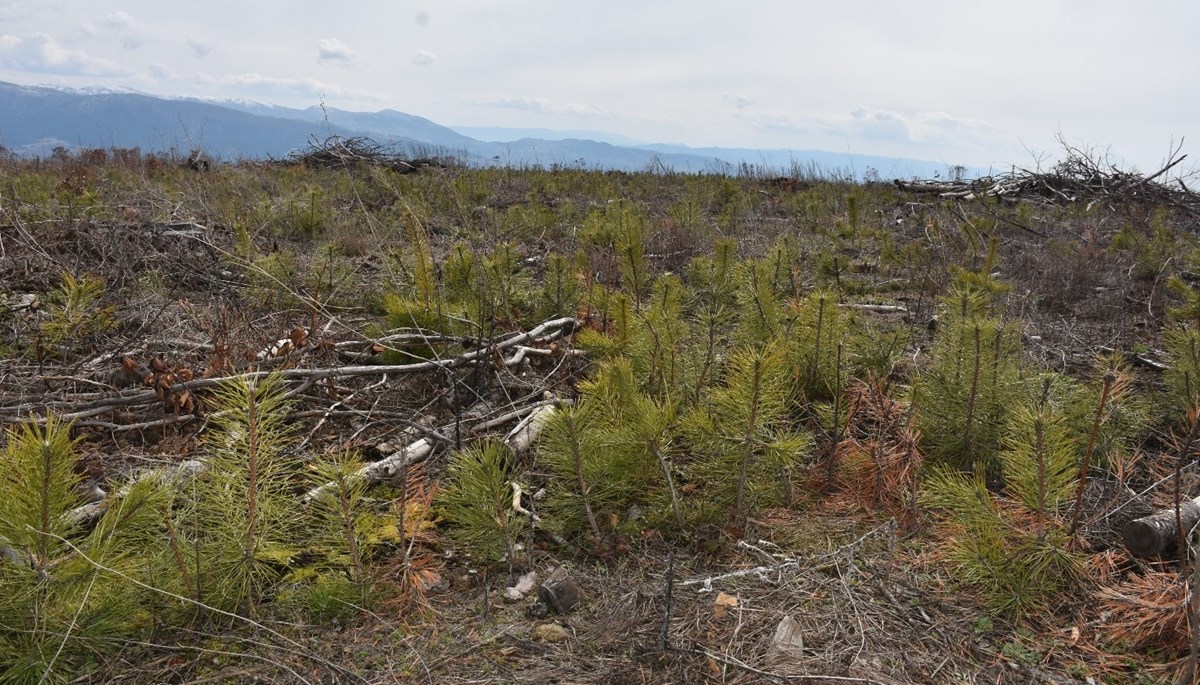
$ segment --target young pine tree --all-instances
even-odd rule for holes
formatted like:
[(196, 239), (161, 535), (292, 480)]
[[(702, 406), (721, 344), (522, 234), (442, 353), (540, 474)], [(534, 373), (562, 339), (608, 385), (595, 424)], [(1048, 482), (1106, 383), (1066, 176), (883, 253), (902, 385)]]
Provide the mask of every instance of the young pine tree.
[(463, 546), (464, 550), (486, 562), (507, 561), (510, 566), (516, 562), (516, 545), (519, 537), (526, 527), (528, 519), (513, 510), (513, 491), (511, 487), (510, 469), (514, 455), (506, 445), (497, 441), (484, 441), (455, 452), (451, 457), (448, 469), (449, 484), (437, 499), (442, 517), (450, 526), (450, 536)]
[(773, 343), (762, 348), (741, 349), (731, 355), (723, 386), (711, 391), (700, 406), (686, 415), (683, 421), (683, 432), (693, 457), (688, 478), (699, 487), (700, 499), (694, 503), (703, 517), (729, 516), (736, 527), (743, 527), (751, 511), (778, 502), (796, 476), (812, 445), (810, 436), (793, 428), (789, 421), (789, 400), (792, 387), (786, 351), (780, 343)]
[(978, 298), (960, 290), (949, 299), (933, 350), (931, 367), (917, 381), (915, 392), (923, 452), (932, 460), (971, 470), (995, 471), (1009, 408), (1019, 396), (1015, 333), (996, 320), (977, 315)]
[(207, 435), (208, 470), (184, 496), (185, 501), (172, 512), (170, 525), (182, 541), (186, 574), (196, 582), (200, 601), (223, 610), (251, 616), (257, 614), (259, 601), (281, 580), (298, 551), (302, 520), (295, 506), (285, 453), (294, 430), (286, 420), (288, 405), (279, 377), (271, 376), (259, 379), (234, 378), (213, 392), (215, 411), (211, 414), (214, 430)]
[(1046, 391), (1036, 406), (1020, 406), (1015, 410), (998, 457), (1007, 497), (989, 491), (981, 470), (970, 476), (944, 466), (935, 471), (923, 490), (923, 503), (941, 513), (946, 558), (960, 580), (982, 591), (991, 611), (1019, 618), (1043, 610), (1056, 593), (1069, 589), (1081, 579), (1081, 559), (1070, 551), (1069, 522), (1065, 516), (1075, 490), (1080, 446), (1073, 438), (1063, 409), (1046, 400)]
[[(538, 457), (555, 479), (546, 508), (551, 521), (563, 534), (589, 536), (598, 544), (615, 534), (633, 532), (635, 526), (676, 525), (680, 520), (675, 471), (672, 459), (675, 413), (672, 405), (653, 398), (637, 389), (629, 360), (620, 359), (606, 364), (593, 379), (581, 384), (581, 398), (576, 407), (560, 409), (545, 428), (539, 441)], [(629, 512), (638, 509), (646, 510), (646, 516), (631, 521)]]
[(74, 472), (76, 457), (69, 426), (49, 417), (42, 426), (32, 421), (8, 432), (6, 448), (0, 461), (0, 683), (65, 682), (116, 639), (142, 636), (149, 621), (142, 591), (128, 579), (154, 576), (142, 553), (156, 529), (156, 488), (141, 486), (119, 498), (115, 496), (89, 531), (76, 511), (83, 501), (79, 492), (80, 479)]

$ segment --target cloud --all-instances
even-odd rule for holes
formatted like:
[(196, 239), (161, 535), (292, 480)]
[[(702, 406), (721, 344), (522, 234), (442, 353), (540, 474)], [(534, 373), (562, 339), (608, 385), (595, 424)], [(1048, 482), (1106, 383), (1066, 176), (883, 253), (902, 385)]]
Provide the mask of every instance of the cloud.
[(256, 73), (246, 73), (216, 77), (204, 74), (199, 75), (194, 79), (197, 85), (261, 97), (267, 95), (313, 98), (328, 96), (342, 97), (360, 100), (377, 100), (377, 97), (364, 90), (345, 88), (336, 83), (324, 82), (310, 78), (283, 78), (266, 76)]
[(102, 21), (101, 26), (106, 29), (115, 32), (122, 32), (135, 31), (141, 28), (139, 22), (126, 12), (118, 11), (106, 15)]
[(754, 100), (740, 94), (730, 93), (722, 96), (726, 101), (730, 102), (739, 110), (745, 109), (754, 104)]
[(151, 63), (148, 68), (150, 76), (155, 79), (161, 81), (177, 80), (178, 75), (165, 65), (160, 63)]
[(605, 117), (609, 114), (599, 107), (572, 102), (557, 103), (548, 99), (526, 96), (495, 98), (475, 101), (469, 104), (487, 107), (528, 111), (541, 114), (570, 115), (592, 117)]
[(15, 21), (27, 18), (34, 15), (38, 10), (56, 10), (61, 9), (63, 3), (59, 0), (49, 1), (51, 0), (0, 0), (0, 21)]
[(99, 37), (115, 36), (119, 38), (122, 47), (128, 50), (132, 50), (141, 46), (144, 41), (140, 23), (131, 15), (122, 11), (106, 14), (97, 24), (85, 23), (80, 28), (80, 33), (84, 38), (93, 39)]
[(413, 57), (411, 61), (413, 65), (422, 66), (427, 66), (433, 63), (436, 59), (436, 55), (430, 52), (423, 50), (419, 50)]
[(187, 44), (196, 58), (203, 58), (208, 55), (212, 48), (211, 44), (201, 39), (194, 37), (189, 37), (187, 40)]
[(352, 58), (352, 53), (349, 47), (337, 39), (326, 38), (318, 40), (318, 61), (325, 62), (330, 61), (349, 62)]
[(898, 111), (859, 106), (844, 116), (798, 117), (780, 111), (739, 112), (736, 116), (753, 127), (766, 132), (805, 135), (820, 135), (910, 145), (971, 147), (980, 148), (987, 147), (1006, 135), (1003, 130), (985, 121), (961, 118), (939, 111), (903, 113)]
[(90, 55), (82, 51), (72, 50), (63, 47), (50, 36), (39, 32), (23, 36), (0, 34), (0, 65), (22, 71), (49, 74), (99, 76), (117, 76), (128, 75), (128, 71), (112, 61)]

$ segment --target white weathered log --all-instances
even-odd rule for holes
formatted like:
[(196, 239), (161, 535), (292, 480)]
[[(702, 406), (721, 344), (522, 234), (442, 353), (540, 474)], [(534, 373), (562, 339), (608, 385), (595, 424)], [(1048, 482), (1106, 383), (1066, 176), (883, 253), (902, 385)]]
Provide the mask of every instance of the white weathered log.
[(505, 436), (504, 441), (515, 453), (521, 454), (527, 451), (537, 439), (548, 422), (557, 410), (557, 406), (553, 404), (540, 405), (521, 420), (516, 427)]
[[(424, 460), (433, 452), (433, 443), (427, 438), (420, 438), (383, 459), (366, 465), (358, 470), (353, 477), (375, 482), (395, 477), (407, 467)], [(302, 497), (302, 502), (307, 504), (320, 495), (336, 487), (336, 483), (332, 481), (311, 489)]]

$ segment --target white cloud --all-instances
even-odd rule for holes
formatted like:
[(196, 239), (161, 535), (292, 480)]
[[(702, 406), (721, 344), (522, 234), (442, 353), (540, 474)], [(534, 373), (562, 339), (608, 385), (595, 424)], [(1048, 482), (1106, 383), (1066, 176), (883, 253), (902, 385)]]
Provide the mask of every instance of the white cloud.
[(106, 15), (102, 21), (101, 26), (108, 30), (115, 32), (122, 32), (135, 31), (139, 29), (140, 25), (138, 21), (126, 12), (118, 11)]
[(326, 38), (318, 40), (318, 61), (324, 62), (331, 61), (349, 62), (352, 58), (352, 52), (346, 44), (336, 39)]
[(178, 75), (165, 65), (160, 63), (152, 63), (148, 68), (150, 76), (155, 79), (161, 81), (177, 80)]
[(80, 27), (79, 32), (84, 38), (92, 39), (112, 36), (119, 39), (122, 47), (128, 50), (136, 49), (142, 45), (144, 41), (140, 23), (131, 15), (122, 11), (108, 13), (97, 24), (85, 23)]
[(207, 41), (194, 37), (189, 37), (187, 40), (188, 47), (192, 50), (193, 54), (196, 58), (203, 58), (209, 54), (213, 47)]
[(724, 99), (732, 103), (737, 109), (742, 110), (747, 108), (756, 103), (755, 101), (743, 95), (734, 93), (722, 95)]
[(557, 103), (549, 99), (525, 96), (495, 98), (475, 101), (471, 103), (479, 106), (526, 111), (542, 114), (569, 115), (592, 117), (603, 117), (608, 115), (603, 109), (596, 107), (575, 102)]
[(0, 0), (0, 21), (7, 22), (21, 20), (33, 15), (39, 10), (55, 10), (60, 9), (62, 4), (61, 0), (56, 0), (52, 3), (48, 0)]
[(758, 130), (775, 133), (857, 139), (907, 145), (936, 146), (952, 146), (979, 149), (1007, 136), (1003, 130), (985, 121), (959, 118), (940, 111), (903, 113), (898, 111), (860, 106), (843, 116), (798, 117), (781, 111), (739, 112), (736, 116)]
[(90, 55), (84, 52), (65, 48), (51, 37), (42, 33), (35, 33), (22, 36), (4, 34), (0, 35), (0, 65), (22, 71), (49, 74), (99, 76), (119, 76), (128, 74), (128, 71), (112, 61)]
[(421, 66), (426, 66), (431, 64), (436, 60), (436, 56), (432, 53), (424, 50), (419, 50), (413, 57), (411, 61), (414, 65)]
[(197, 85), (261, 97), (272, 95), (291, 97), (317, 98), (326, 96), (351, 98), (361, 100), (373, 100), (378, 99), (365, 90), (346, 88), (336, 83), (324, 82), (310, 78), (284, 78), (267, 76), (256, 73), (245, 73), (216, 77), (201, 73), (195, 79)]

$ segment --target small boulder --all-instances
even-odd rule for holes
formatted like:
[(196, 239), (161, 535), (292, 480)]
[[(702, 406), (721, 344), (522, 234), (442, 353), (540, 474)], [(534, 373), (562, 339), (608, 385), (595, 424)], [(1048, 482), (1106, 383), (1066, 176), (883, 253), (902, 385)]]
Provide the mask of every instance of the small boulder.
[(564, 642), (571, 636), (565, 627), (556, 623), (545, 623), (534, 627), (532, 635), (533, 639), (545, 642)]

